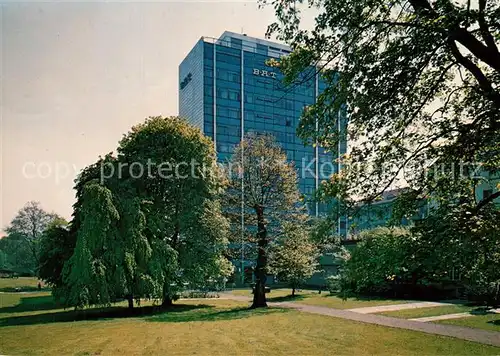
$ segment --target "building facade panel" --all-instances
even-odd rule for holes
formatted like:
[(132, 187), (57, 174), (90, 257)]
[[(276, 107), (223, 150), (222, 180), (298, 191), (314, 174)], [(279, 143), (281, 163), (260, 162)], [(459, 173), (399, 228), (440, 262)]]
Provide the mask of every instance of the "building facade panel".
[(204, 63), (203, 59), (204, 47), (204, 42), (200, 40), (191, 51), (179, 66), (179, 92), (183, 94), (179, 96), (179, 116), (186, 118), (191, 124), (204, 130)]

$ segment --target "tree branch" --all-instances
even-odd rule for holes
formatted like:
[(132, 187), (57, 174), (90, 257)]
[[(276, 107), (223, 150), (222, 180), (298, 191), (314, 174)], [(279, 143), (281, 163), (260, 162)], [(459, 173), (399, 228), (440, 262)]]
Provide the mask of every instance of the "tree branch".
[[(465, 67), (476, 79), (479, 85), (488, 97), (492, 100), (496, 107), (500, 109), (500, 96), (493, 88), (491, 83), (478, 66), (472, 61), (461, 54), (454, 40), (451, 37), (448, 41), (449, 46), (452, 53), (459, 63)], [(500, 61), (499, 64), (498, 62), (500, 70)]]
[(490, 195), (486, 198), (480, 201), (475, 208), (475, 211), (476, 213), (483, 208), (483, 207), (497, 198), (500, 197), (500, 191)]
[(486, 6), (486, 1), (488, 0), (479, 0), (479, 10), (478, 23), (480, 28), (480, 32), (483, 39), (488, 48), (498, 53), (498, 49), (495, 43), (495, 41), (488, 28), (484, 15), (484, 11)]
[[(493, 50), (485, 45), (480, 41), (473, 35), (466, 30), (462, 28), (457, 28), (450, 36), (452, 40), (455, 40), (461, 44), (469, 50), (472, 54), (492, 68), (496, 71), (500, 73), (500, 54), (495, 45), (495, 49)], [(491, 36), (486, 28), (487, 35)]]

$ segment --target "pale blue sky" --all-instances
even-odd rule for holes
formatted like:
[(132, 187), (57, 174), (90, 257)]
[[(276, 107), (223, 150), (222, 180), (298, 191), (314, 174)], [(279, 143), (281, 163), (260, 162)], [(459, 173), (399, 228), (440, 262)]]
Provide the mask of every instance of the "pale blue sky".
[[(0, 229), (9, 223), (19, 209), (29, 200), (39, 200), (46, 210), (54, 211), (69, 219), (74, 198), (73, 180), (80, 169), (96, 160), (99, 154), (104, 154), (115, 149), (120, 138), (131, 126), (151, 115), (174, 115), (178, 114), (177, 77), (178, 64), (201, 36), (218, 36), (225, 30), (238, 32), (242, 30), (250, 36), (263, 37), (268, 24), (274, 21), (272, 8), (258, 9), (256, 2), (190, 2), (140, 3), (135, 2), (109, 3), (4, 3), (1, 7), (1, 118), (1, 174)], [(46, 178), (32, 178), (36, 173), (36, 166), (43, 176), (52, 173)], [(57, 164), (60, 168), (58, 182), (55, 173)], [(65, 178), (64, 166), (70, 170)]]

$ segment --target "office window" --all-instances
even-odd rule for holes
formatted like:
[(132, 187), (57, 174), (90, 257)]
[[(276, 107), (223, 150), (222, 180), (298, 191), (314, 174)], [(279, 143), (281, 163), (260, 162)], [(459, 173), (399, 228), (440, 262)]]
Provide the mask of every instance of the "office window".
[(226, 80), (228, 80), (228, 72), (226, 70), (218, 69), (217, 70), (217, 79)]
[(229, 117), (238, 119), (240, 118), (239, 111), (237, 110), (229, 110)]
[(242, 47), (242, 41), (241, 39), (233, 38), (231, 37), (230, 41), (231, 45), (231, 47), (239, 49), (243, 48)]
[(260, 44), (257, 44), (257, 53), (265, 55), (267, 55), (268, 47), (264, 45)]
[(223, 143), (217, 142), (217, 151), (223, 153), (229, 153), (231, 149), (230, 145)]
[(204, 72), (205, 76), (209, 77), (210, 78), (214, 77), (213, 76), (213, 68), (206, 66), (205, 65)]
[(219, 87), (218, 92), (218, 97), (225, 99), (228, 99), (228, 91), (225, 89), (220, 89)]
[(290, 127), (292, 126), (292, 120), (290, 119), (286, 119), (285, 122), (285, 126)]
[(237, 55), (226, 53), (222, 53), (218, 52), (217, 55), (217, 62), (221, 62), (238, 65), (240, 62), (239, 56)]
[(229, 81), (239, 83), (240, 81), (240, 77), (239, 73), (231, 72), (229, 72), (228, 75), (228, 79)]
[(253, 97), (253, 95), (248, 93), (244, 96), (246, 96), (245, 101), (248, 103), (252, 103), (254, 102)]
[(204, 88), (204, 95), (207, 96), (211, 97), (213, 94), (212, 86), (210, 85), (205, 85)]
[(229, 116), (228, 109), (224, 107), (218, 106), (217, 107), (217, 116), (222, 116), (227, 117)]
[(233, 91), (229, 91), (229, 99), (232, 100), (238, 100), (240, 99), (239, 94), (239, 92)]
[(245, 120), (254, 120), (255, 118), (255, 116), (253, 112), (247, 111), (245, 113)]

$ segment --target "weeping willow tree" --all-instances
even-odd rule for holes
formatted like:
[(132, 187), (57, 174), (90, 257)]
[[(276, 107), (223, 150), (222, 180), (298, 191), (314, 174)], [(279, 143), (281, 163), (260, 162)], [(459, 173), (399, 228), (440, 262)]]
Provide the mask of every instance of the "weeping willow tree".
[[(219, 196), (223, 187), (223, 180), (216, 170), (214, 146), (200, 131), (178, 118), (153, 117), (134, 127), (120, 142), (117, 157), (108, 155), (82, 172), (77, 183), (77, 200), (72, 226), (76, 241), (74, 252), (65, 266), (63, 291), (68, 304), (78, 307), (90, 305), (107, 305), (125, 297), (132, 309), (135, 300), (146, 297), (162, 300), (164, 306), (170, 305), (183, 285), (200, 286), (211, 278), (218, 278), (231, 272), (229, 262), (222, 256), (226, 246), (228, 223), (220, 213)], [(168, 174), (161, 168), (167, 165), (174, 167), (173, 174)], [(142, 173), (135, 172), (131, 167), (142, 168)]]

